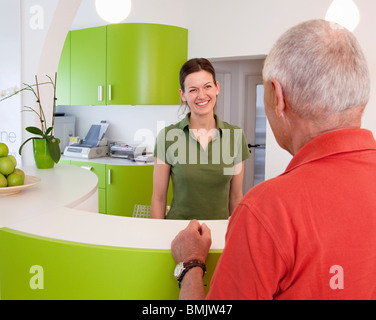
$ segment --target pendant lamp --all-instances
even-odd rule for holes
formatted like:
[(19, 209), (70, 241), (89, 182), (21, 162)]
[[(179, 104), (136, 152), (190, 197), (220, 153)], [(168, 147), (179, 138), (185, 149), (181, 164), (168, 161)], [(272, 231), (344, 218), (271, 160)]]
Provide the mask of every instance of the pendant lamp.
[(353, 0), (334, 0), (330, 6), (327, 12), (325, 20), (335, 22), (341, 25), (351, 31), (354, 31), (358, 24), (359, 24), (360, 16), (359, 10)]
[(131, 11), (131, 0), (96, 0), (95, 5), (97, 12), (100, 17), (107, 22), (112, 23), (117, 23), (121, 22), (126, 19), (129, 15)]

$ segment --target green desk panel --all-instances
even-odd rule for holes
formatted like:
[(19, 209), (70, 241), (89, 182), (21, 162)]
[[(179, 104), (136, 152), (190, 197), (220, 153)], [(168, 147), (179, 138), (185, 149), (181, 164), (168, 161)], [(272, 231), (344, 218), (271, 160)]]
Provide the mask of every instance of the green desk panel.
[[(154, 250), (122, 248), (91, 245), (50, 239), (2, 228), (0, 232), (0, 280), (1, 300), (11, 300), (15, 299), (24, 300), (93, 299), (171, 300), (178, 299), (179, 291), (177, 283), (172, 274), (176, 265), (169, 250)], [(211, 251), (207, 261), (208, 272), (203, 278), (208, 290), (211, 277), (220, 255), (222, 251)], [(43, 284), (43, 288), (31, 288)]]

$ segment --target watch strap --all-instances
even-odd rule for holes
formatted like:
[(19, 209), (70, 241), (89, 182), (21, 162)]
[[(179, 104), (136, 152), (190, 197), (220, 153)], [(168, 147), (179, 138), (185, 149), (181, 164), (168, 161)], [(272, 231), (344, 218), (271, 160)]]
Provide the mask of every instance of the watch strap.
[(184, 268), (179, 278), (178, 279), (179, 289), (181, 286), (181, 282), (186, 273), (191, 269), (195, 267), (201, 267), (203, 270), (203, 275), (205, 275), (206, 271), (206, 265), (202, 262), (198, 260), (189, 260), (191, 261), (184, 262), (183, 265)]

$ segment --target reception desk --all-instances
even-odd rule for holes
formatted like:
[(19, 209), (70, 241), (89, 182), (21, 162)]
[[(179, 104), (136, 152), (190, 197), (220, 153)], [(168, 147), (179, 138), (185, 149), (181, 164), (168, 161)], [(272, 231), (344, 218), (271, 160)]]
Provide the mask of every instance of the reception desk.
[[(15, 195), (0, 196), (0, 299), (140, 299), (155, 300), (178, 299), (179, 291), (177, 282), (173, 276), (175, 264), (170, 251), (171, 242), (179, 231), (186, 227), (190, 221), (150, 220), (97, 214), (97, 177), (92, 173), (82, 168), (59, 164), (54, 169), (40, 170), (33, 167), (24, 168), (26, 174), (42, 178), (40, 183)], [(224, 245), (224, 239), (228, 221), (205, 221), (212, 231), (213, 242), (207, 261), (207, 273), (203, 279), (208, 291), (213, 272)]]

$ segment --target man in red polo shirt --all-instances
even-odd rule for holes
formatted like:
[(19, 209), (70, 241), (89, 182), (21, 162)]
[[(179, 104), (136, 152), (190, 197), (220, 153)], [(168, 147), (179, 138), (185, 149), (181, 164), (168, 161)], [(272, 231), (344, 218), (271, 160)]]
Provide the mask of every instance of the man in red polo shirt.
[[(336, 24), (320, 20), (313, 20), (301, 24), (287, 31), (276, 43), (266, 60), (264, 68), (265, 108), (269, 122), (279, 145), (294, 156), (283, 174), (261, 184), (250, 190), (240, 203), (230, 218), (225, 247), (213, 276), (207, 299), (376, 299), (376, 142), (371, 132), (361, 128), (361, 118), (370, 94), (370, 79), (366, 61), (359, 45), (352, 33)], [(206, 225), (193, 221), (172, 242), (172, 254), (177, 262), (197, 261), (179, 278), (181, 286), (180, 299), (205, 299), (202, 283), (203, 269), (198, 261), (205, 262), (211, 242), (210, 231)]]

